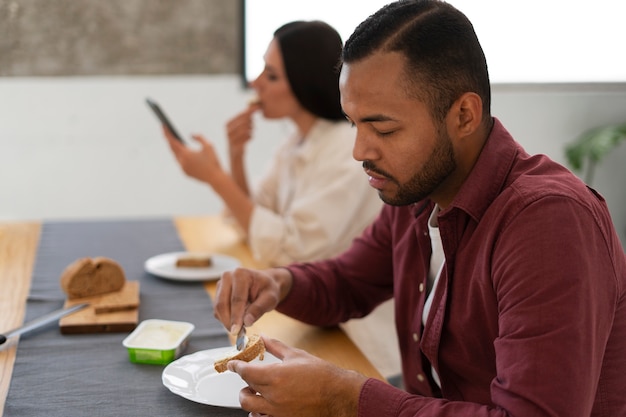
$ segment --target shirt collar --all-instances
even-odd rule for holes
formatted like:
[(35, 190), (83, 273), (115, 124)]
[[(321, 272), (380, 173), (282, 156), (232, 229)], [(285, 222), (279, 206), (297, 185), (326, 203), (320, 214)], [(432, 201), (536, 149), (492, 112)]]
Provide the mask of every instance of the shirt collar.
[(304, 140), (296, 134), (293, 135), (290, 140), (290, 146), (292, 149), (293, 157), (304, 163), (315, 159), (316, 154), (316, 150), (320, 147), (326, 146), (325, 141), (330, 134), (329, 131), (337, 123), (348, 123), (343, 121), (334, 122), (326, 119), (318, 118), (312, 126)]
[(516, 156), (522, 150), (498, 119), (494, 117), (494, 125), (473, 168), (449, 207), (445, 212), (455, 207), (467, 212), (478, 223), (485, 212), (504, 187)]

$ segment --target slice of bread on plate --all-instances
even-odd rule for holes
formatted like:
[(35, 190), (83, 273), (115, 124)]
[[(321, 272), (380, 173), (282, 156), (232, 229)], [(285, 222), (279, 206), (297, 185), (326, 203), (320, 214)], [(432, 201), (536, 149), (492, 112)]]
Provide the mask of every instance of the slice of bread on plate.
[(258, 357), (263, 361), (265, 350), (265, 346), (262, 339), (259, 335), (255, 334), (249, 337), (248, 342), (243, 350), (215, 361), (214, 366), (215, 370), (219, 373), (226, 371), (228, 362), (235, 360), (240, 360), (249, 362)]
[(207, 268), (213, 266), (213, 260), (211, 254), (195, 254), (189, 253), (181, 256), (177, 258), (176, 263), (176, 267), (195, 268)]

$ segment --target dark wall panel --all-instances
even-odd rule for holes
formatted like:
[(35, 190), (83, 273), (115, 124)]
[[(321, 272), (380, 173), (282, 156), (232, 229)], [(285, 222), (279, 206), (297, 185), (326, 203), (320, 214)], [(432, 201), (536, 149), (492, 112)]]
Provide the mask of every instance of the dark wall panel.
[(237, 73), (240, 67), (240, 2), (236, 0), (0, 0), (0, 76), (133, 75)]

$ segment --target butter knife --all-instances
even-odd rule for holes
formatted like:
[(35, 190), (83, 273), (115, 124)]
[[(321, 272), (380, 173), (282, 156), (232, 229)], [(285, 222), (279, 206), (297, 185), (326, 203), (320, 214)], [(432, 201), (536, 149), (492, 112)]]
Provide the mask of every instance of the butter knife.
[(18, 328), (11, 330), (4, 334), (0, 334), (0, 345), (4, 344), (10, 337), (20, 335), (38, 328), (61, 318), (62, 317), (80, 310), (88, 306), (88, 302), (87, 303), (79, 304), (66, 308), (59, 309), (31, 321)]
[(237, 335), (236, 342), (236, 347), (238, 351), (240, 351), (244, 349), (247, 343), (247, 340), (245, 326), (242, 325), (241, 329)]

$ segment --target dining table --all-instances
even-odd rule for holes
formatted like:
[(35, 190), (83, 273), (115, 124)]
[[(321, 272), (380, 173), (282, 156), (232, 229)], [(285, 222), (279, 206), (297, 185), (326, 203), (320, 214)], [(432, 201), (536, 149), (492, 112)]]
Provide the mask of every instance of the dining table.
[[(269, 266), (254, 258), (241, 232), (226, 215), (214, 215), (161, 218), (0, 221), (0, 334), (17, 327), (30, 320), (63, 306), (65, 299), (59, 280), (63, 269), (74, 260), (87, 256), (106, 256), (118, 261), (126, 273), (126, 279), (140, 281), (139, 321), (156, 318), (188, 321), (196, 325), (183, 357), (214, 348), (232, 346), (234, 339), (213, 316), (212, 307), (218, 278), (187, 282), (160, 277), (146, 271), (146, 259), (160, 254), (175, 251), (217, 254), (233, 258), (243, 267), (261, 269)], [(61, 334), (58, 322), (11, 339), (0, 347), (0, 416), (112, 416), (133, 415), (244, 416), (248, 413), (237, 407), (223, 407), (184, 398), (165, 387), (162, 378), (165, 365), (131, 363), (122, 342), (129, 332), (78, 334)], [(354, 370), (367, 376), (384, 380), (383, 376), (340, 327), (319, 327), (306, 324), (271, 310), (247, 330), (276, 339), (344, 368)]]

